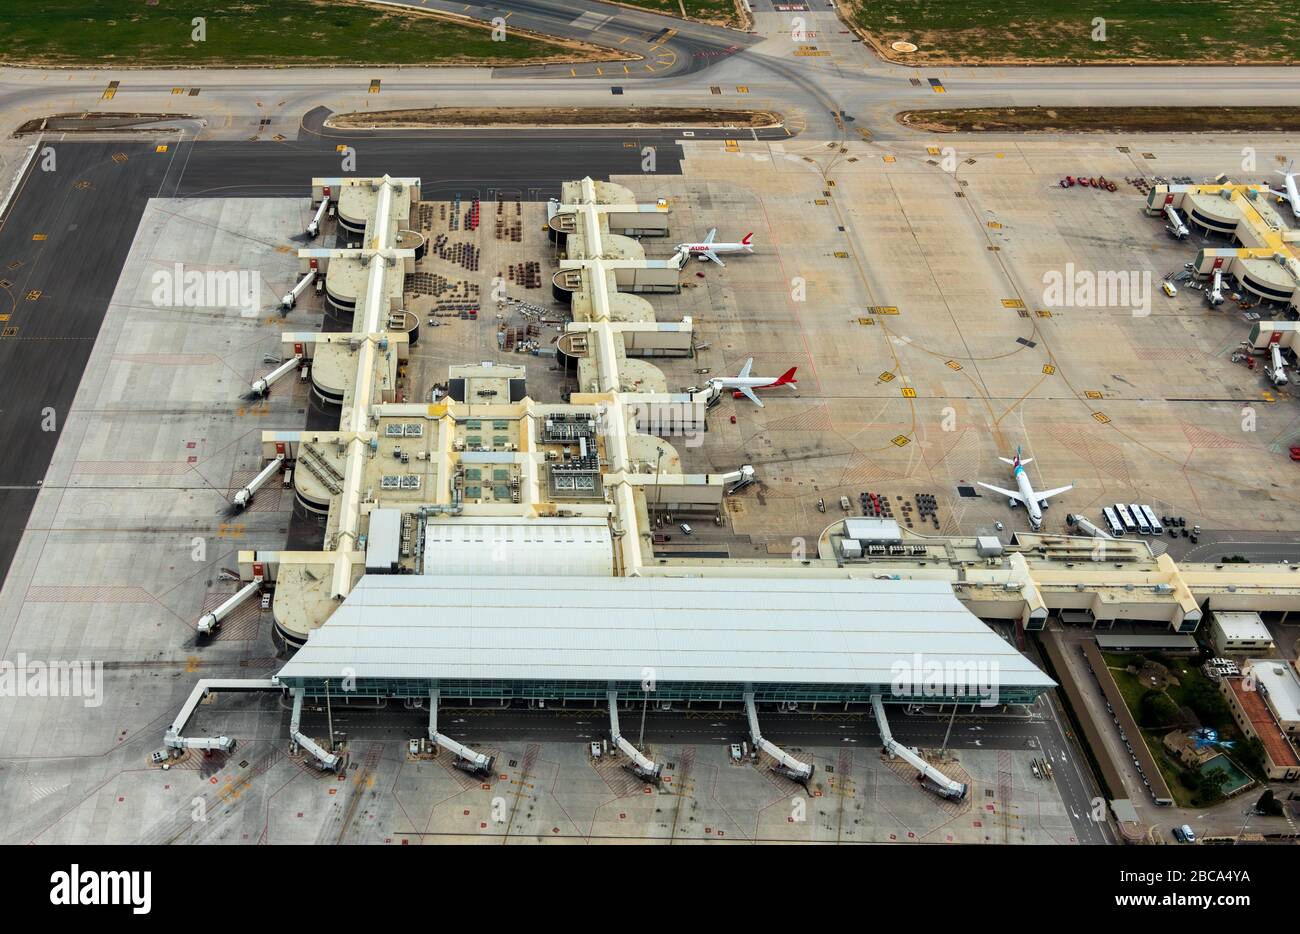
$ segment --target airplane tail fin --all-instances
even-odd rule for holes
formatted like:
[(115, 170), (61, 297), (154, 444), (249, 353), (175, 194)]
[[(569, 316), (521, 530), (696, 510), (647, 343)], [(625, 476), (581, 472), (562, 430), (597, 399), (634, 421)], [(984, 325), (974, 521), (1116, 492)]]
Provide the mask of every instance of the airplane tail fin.
[(752, 239), (754, 235), (752, 231), (744, 236), (741, 242), (743, 246), (752, 252)]
[(795, 377), (797, 367), (792, 367), (784, 373), (775, 381), (773, 385), (796, 385), (797, 381)]

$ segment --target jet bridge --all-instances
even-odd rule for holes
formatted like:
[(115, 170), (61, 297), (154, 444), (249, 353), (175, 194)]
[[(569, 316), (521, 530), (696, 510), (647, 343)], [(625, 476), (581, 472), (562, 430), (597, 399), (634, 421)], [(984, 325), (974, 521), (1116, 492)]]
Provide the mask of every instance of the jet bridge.
[(1189, 231), (1182, 219), (1173, 205), (1166, 203), (1163, 209), (1163, 213), (1169, 223), (1166, 229), (1174, 238), (1180, 240), (1185, 239), (1189, 236)]
[(236, 493), (233, 499), (233, 504), (239, 509), (244, 509), (252, 500), (258, 490), (283, 468), (286, 455), (278, 453), (248, 484)]
[(305, 689), (299, 688), (293, 691), (294, 700), (289, 732), (291, 739), (311, 756), (320, 769), (330, 771), (338, 771), (342, 763), (342, 757), (336, 754), (323, 749), (320, 745), (300, 731), (300, 725), (301, 713), (305, 695)]
[(480, 775), (491, 771), (494, 761), (494, 757), (481, 754), (441, 733), (437, 730), (437, 721), (440, 692), (437, 688), (429, 691), (429, 715), (428, 736), (431, 742), (447, 750), (456, 756), (455, 766), (463, 771)]
[(322, 200), (312, 220), (308, 225), (306, 232), (308, 238), (314, 238), (318, 235), (321, 224), (331, 203), (332, 198), (331, 193), (331, 189), (328, 185), (323, 188)]
[(262, 585), (262, 580), (260, 576), (244, 586), (212, 611), (204, 614), (200, 619), (196, 627), (197, 632), (202, 635), (212, 635), (223, 620), (240, 605), (259, 591)]
[(957, 782), (949, 778), (910, 749), (894, 739), (890, 731), (884, 708), (881, 695), (872, 695), (871, 700), (885, 752), (892, 756), (897, 756), (918, 769), (927, 785), (944, 797), (954, 800), (961, 800), (965, 798), (968, 788), (966, 784)]
[(1282, 386), (1288, 383), (1285, 360), (1282, 355), (1280, 346), (1276, 343), (1269, 344), (1270, 364), (1266, 366), (1266, 372), (1275, 386)]
[(1207, 302), (1212, 307), (1220, 305), (1224, 302), (1222, 269), (1217, 267), (1213, 270), (1210, 287), (1206, 293)]
[(281, 687), (275, 680), (247, 679), (201, 679), (195, 686), (186, 702), (166, 731), (163, 744), (170, 749), (189, 749), (233, 751), (237, 742), (228, 736), (208, 737), (186, 737), (181, 734), (199, 705), (212, 692), (280, 691)]
[(662, 767), (648, 758), (629, 741), (621, 735), (618, 716), (618, 696), (616, 691), (609, 691), (608, 698), (610, 718), (611, 738), (615, 745), (632, 760), (631, 771), (640, 778), (658, 784)]
[(778, 763), (774, 770), (806, 787), (816, 769), (814, 765), (801, 762), (762, 736), (758, 720), (754, 692), (745, 692), (744, 698), (753, 745), (775, 759)]

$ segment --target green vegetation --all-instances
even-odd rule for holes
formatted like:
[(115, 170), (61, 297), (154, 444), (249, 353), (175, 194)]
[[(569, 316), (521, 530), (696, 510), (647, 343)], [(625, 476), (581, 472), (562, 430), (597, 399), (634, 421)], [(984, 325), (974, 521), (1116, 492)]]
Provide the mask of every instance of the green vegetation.
[[(1223, 740), (1236, 740), (1231, 756), (1257, 780), (1263, 779), (1258, 741), (1246, 739), (1237, 729), (1226, 702), (1215, 685), (1199, 670), (1196, 659), (1155, 655), (1105, 653), (1104, 657), (1109, 671), (1141, 729), (1141, 736), (1178, 804), (1185, 807), (1207, 807), (1223, 799), (1222, 785), (1231, 783), (1231, 778), (1221, 768), (1212, 768), (1204, 772), (1186, 768), (1167, 751), (1162, 741), (1164, 735), (1177, 727), (1181, 708), (1190, 708), (1201, 725), (1216, 728)], [(1140, 671), (1148, 663), (1164, 665), (1172, 682), (1164, 690), (1154, 690), (1125, 668), (1132, 665)]]
[(1201, 804), (1211, 804), (1220, 800), (1224, 797), (1222, 787), (1230, 781), (1228, 774), (1222, 769), (1216, 767), (1203, 772), (1192, 770), (1185, 770), (1180, 777), (1184, 783), (1192, 789), (1196, 800)]
[[(589, 50), (517, 35), (494, 43), (490, 30), (430, 16), (338, 0), (213, 0), (198, 6), (163, 0), (153, 6), (109, 0), (43, 0), (37, 3), (12, 2), (0, 5), (0, 33), (4, 38), (2, 58), (7, 63), (157, 66), (186, 65), (353, 64), (518, 62), (589, 58)], [(204, 17), (205, 41), (195, 41), (193, 18)]]
[(1179, 708), (1166, 692), (1146, 691), (1142, 697), (1140, 704), (1139, 722), (1142, 726), (1154, 729), (1171, 728), (1175, 725), (1179, 717)]
[[(1258, 63), (1291, 64), (1300, 61), (1300, 6), (1292, 0), (1254, 0), (1247, 9), (1223, 0), (1098, 0), (1085, 5), (1070, 0), (982, 0), (974, 3), (961, 0), (845, 0), (852, 21), (892, 58), (910, 63), (1089, 63), (1162, 62), (1232, 64)], [(888, 52), (890, 42), (904, 39), (919, 46), (918, 52), (903, 54)], [(1105, 20), (1105, 39), (1094, 42), (1097, 16)]]

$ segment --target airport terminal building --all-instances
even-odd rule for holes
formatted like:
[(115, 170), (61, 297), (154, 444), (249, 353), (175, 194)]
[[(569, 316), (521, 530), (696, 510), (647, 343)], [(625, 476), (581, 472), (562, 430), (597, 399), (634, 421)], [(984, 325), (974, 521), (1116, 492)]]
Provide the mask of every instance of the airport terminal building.
[[(869, 579), (822, 581), (774, 578), (622, 578), (371, 574), (364, 577), (326, 625), (315, 631), (276, 677), (281, 684), (312, 697), (357, 698), (423, 698), (436, 688), (444, 700), (499, 702), (517, 699), (604, 703), (611, 690), (626, 698), (693, 704), (739, 704), (749, 692), (759, 702), (865, 706), (875, 694), (888, 703), (1028, 704), (1055, 683), (969, 611), (944, 582)], [(353, 679), (346, 694), (339, 688), (343, 671)]]

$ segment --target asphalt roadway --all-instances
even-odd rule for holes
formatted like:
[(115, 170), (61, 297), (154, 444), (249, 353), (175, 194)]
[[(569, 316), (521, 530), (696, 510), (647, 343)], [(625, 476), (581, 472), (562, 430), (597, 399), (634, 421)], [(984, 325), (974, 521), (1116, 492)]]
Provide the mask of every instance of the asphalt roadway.
[(57, 148), (55, 172), (41, 171), (39, 158), (22, 181), (0, 230), (0, 314), (8, 315), (0, 343), (0, 369), (5, 390), (0, 402), (0, 575), (6, 575), (66, 420), (147, 199), (157, 193), (166, 165), (152, 159), (152, 147), (137, 143), (95, 142)]

